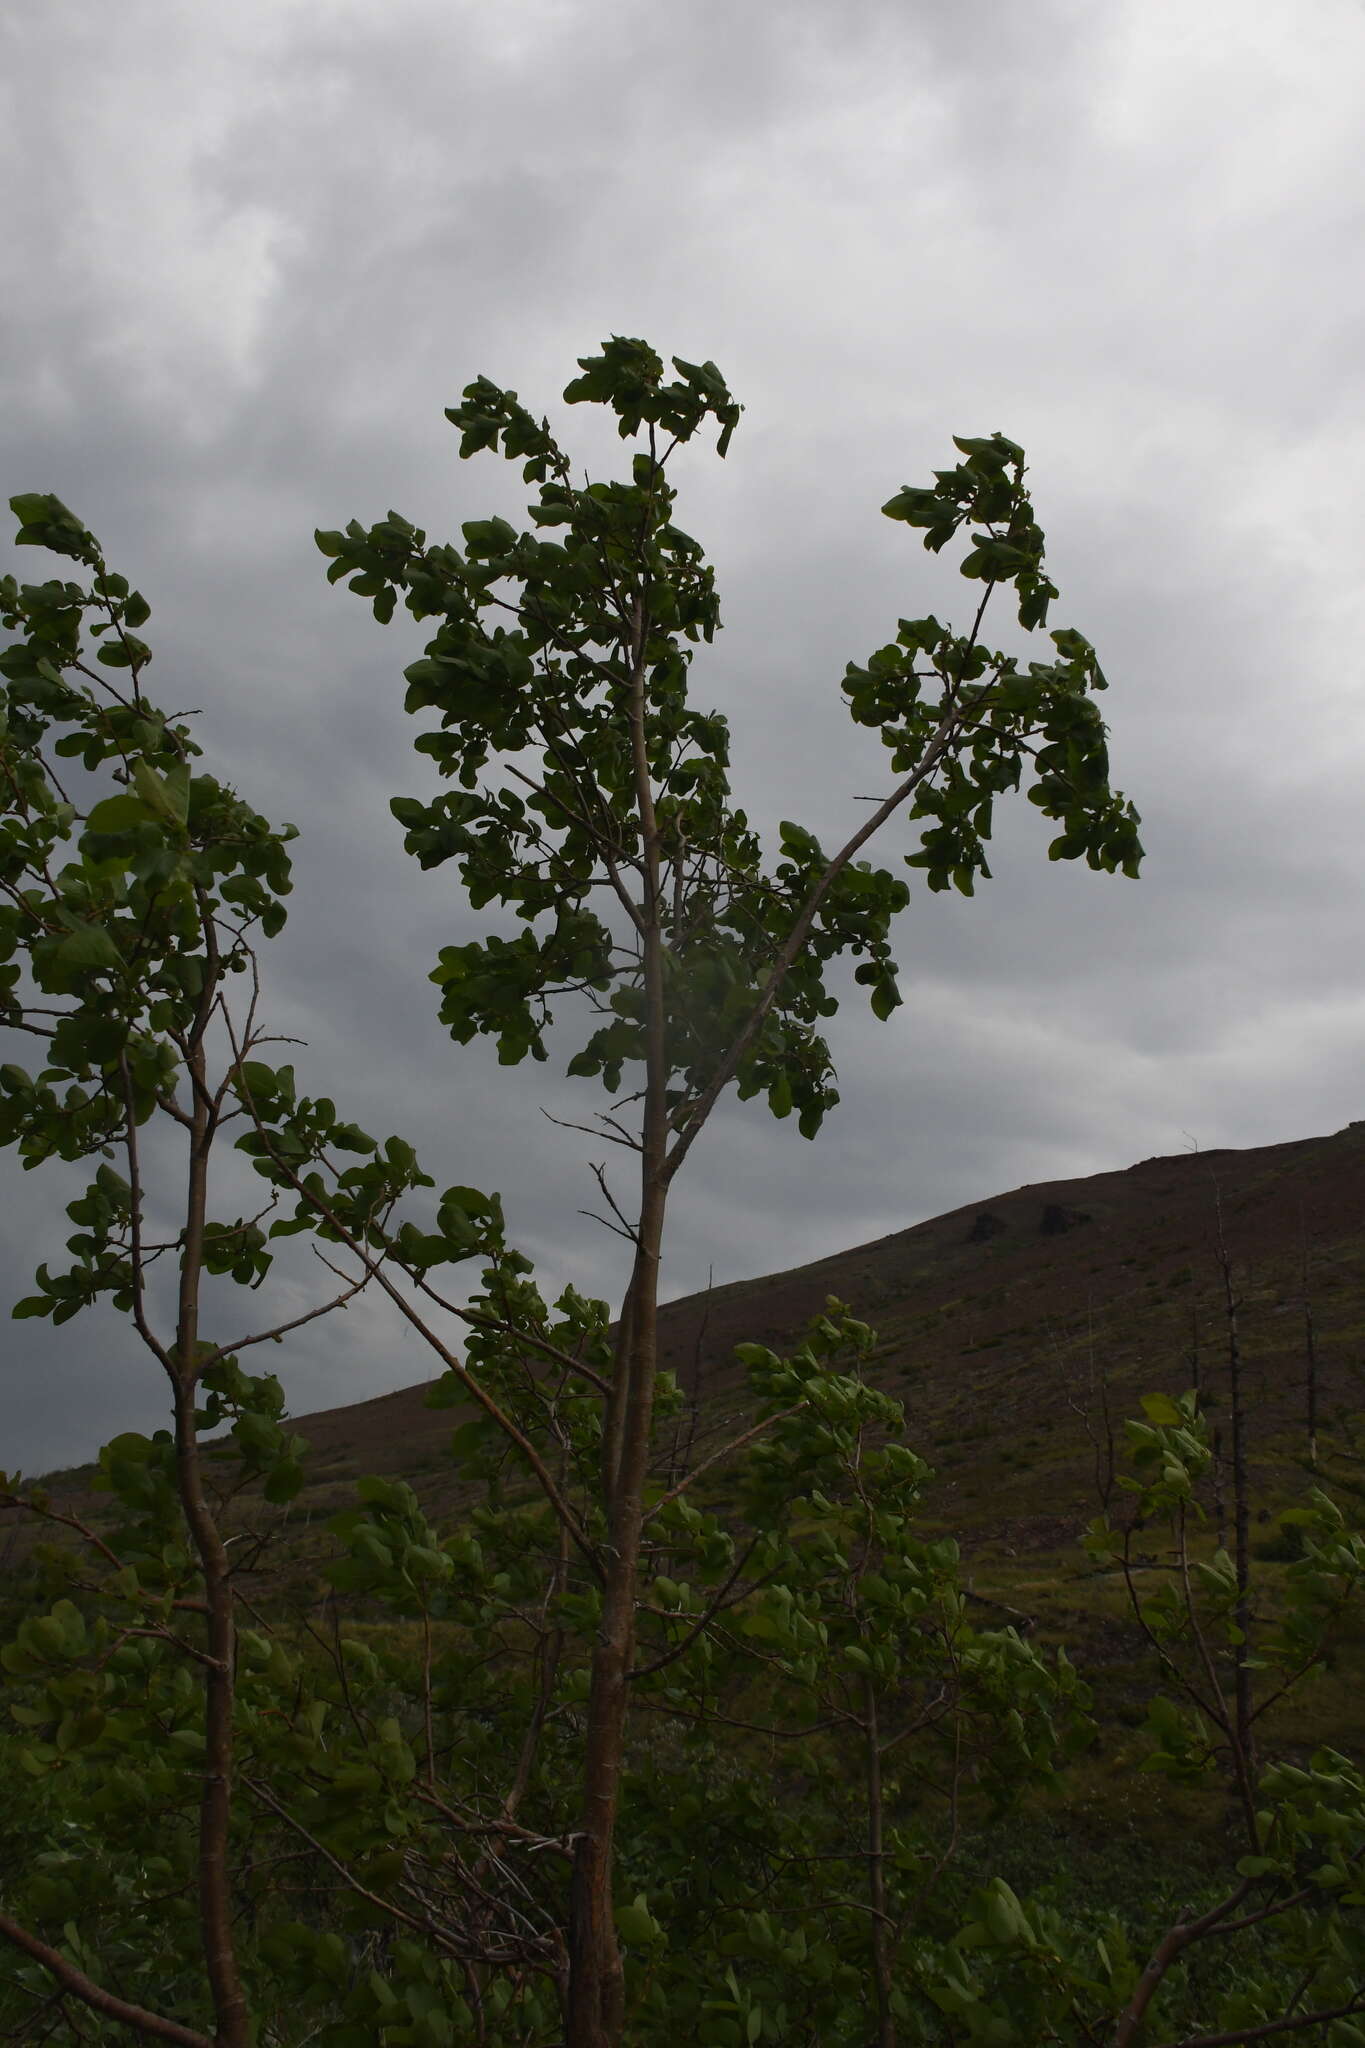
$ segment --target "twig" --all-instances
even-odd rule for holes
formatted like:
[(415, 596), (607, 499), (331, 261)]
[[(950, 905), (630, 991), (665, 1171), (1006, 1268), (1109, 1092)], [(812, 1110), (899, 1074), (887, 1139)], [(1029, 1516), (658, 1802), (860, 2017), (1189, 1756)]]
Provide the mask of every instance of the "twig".
[(769, 1428), (801, 1411), (805, 1402), (797, 1402), (766, 1417), (704, 1459), (647, 1510), (646, 1521), (677, 1499), (705, 1472), (717, 1463), (739, 1451)]

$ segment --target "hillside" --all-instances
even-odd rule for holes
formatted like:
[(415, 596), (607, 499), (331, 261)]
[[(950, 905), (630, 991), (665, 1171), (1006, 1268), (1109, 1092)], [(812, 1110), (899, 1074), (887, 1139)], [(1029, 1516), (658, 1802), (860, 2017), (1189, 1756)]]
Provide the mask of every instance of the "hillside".
[[(1264, 1600), (1277, 1604), (1286, 1549), (1274, 1515), (1310, 1483), (1305, 1416), (1307, 1311), (1311, 1311), (1321, 1436), (1319, 1475), (1357, 1513), (1365, 1483), (1365, 1121), (1331, 1135), (1263, 1148), (1151, 1158), (1121, 1172), (1022, 1186), (808, 1265), (675, 1301), (662, 1311), (662, 1358), (694, 1401), (698, 1450), (731, 1433), (743, 1393), (732, 1350), (746, 1340), (786, 1348), (833, 1294), (879, 1331), (872, 1371), (906, 1403), (909, 1439), (938, 1475), (925, 1495), (924, 1532), (953, 1535), (966, 1553), (966, 1588), (987, 1621), (1005, 1620), (1071, 1651), (1093, 1688), (1103, 1740), (1070, 1774), (1069, 1846), (1134, 1829), (1164, 1855), (1217, 1810), (1172, 1789), (1154, 1814), (1132, 1766), (1153, 1678), (1119, 1579), (1088, 1562), (1078, 1539), (1114, 1478), (1109, 1448), (1148, 1391), (1182, 1392), (1197, 1378), (1216, 1428), (1227, 1376), (1227, 1318), (1219, 1230), (1230, 1263), (1248, 1401), (1254, 1542)], [(311, 1446), (304, 1489), (288, 1508), (270, 1508), (249, 1490), (227, 1512), (265, 1540), (240, 1555), (238, 1586), (258, 1613), (315, 1607), (328, 1593), (327, 1563), (339, 1546), (328, 1519), (355, 1502), (354, 1480), (368, 1472), (407, 1478), (431, 1518), (448, 1528), (466, 1514), (470, 1493), (447, 1447), (459, 1412), (430, 1410), (421, 1385), (291, 1421)], [(1355, 1633), (1295, 1695), (1292, 1726), (1266, 1723), (1266, 1739), (1353, 1749), (1358, 1741), (1362, 1646)], [(95, 1524), (107, 1524), (113, 1507), (86, 1470), (49, 1476), (52, 1494)], [(0, 1514), (0, 1556), (14, 1569), (45, 1531)], [(723, 1466), (706, 1485), (708, 1505), (726, 1513)], [(1219, 1537), (1213, 1517), (1196, 1540), (1209, 1548)]]
[[(734, 1345), (751, 1340), (782, 1350), (833, 1294), (879, 1331), (876, 1373), (907, 1405), (910, 1439), (939, 1470), (934, 1506), (970, 1544), (991, 1537), (1012, 1549), (1051, 1548), (1097, 1511), (1094, 1434), (1102, 1447), (1104, 1401), (1117, 1422), (1151, 1389), (1184, 1390), (1199, 1371), (1211, 1403), (1216, 1403), (1227, 1339), (1224, 1288), (1218, 1259), (1219, 1209), (1239, 1307), (1240, 1335), (1256, 1417), (1255, 1453), (1272, 1485), (1303, 1443), (1306, 1265), (1324, 1423), (1340, 1408), (1365, 1402), (1365, 1127), (1365, 1120), (1332, 1135), (1250, 1150), (1184, 1153), (1081, 1179), (1028, 1184), (805, 1266), (676, 1300), (661, 1311), (661, 1357), (697, 1402), (704, 1432), (738, 1401)], [(312, 1442), (314, 1474), (330, 1489), (364, 1471), (404, 1474), (438, 1495), (451, 1419), (424, 1406), (425, 1387), (415, 1386), (365, 1402), (297, 1418), (297, 1429)]]

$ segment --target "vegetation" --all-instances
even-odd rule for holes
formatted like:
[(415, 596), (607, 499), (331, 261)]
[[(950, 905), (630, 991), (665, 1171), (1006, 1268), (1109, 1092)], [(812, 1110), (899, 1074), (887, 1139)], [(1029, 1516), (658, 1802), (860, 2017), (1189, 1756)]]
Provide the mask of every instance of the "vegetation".
[[(1165, 1687), (1150, 1709), (1150, 1770), (1176, 1790), (1227, 1777), (1240, 1829), (1231, 1872), (1095, 1907), (1020, 1896), (996, 1867), (1003, 1813), (1036, 1830), (1057, 1770), (1086, 1747), (1088, 1692), (1063, 1652), (970, 1618), (956, 1543), (924, 1521), (928, 1470), (902, 1439), (902, 1408), (870, 1380), (875, 1333), (834, 1300), (789, 1355), (742, 1345), (748, 1409), (728, 1440), (711, 1444), (658, 1353), (658, 1263), (671, 1185), (722, 1094), (759, 1095), (813, 1138), (834, 1101), (828, 970), (849, 955), (879, 1018), (899, 1003), (889, 929), (909, 887), (861, 851), (901, 818), (913, 826), (909, 869), (971, 895), (999, 797), (1021, 786), (1059, 829), (1051, 855), (1135, 874), (1137, 815), (1110, 787), (1095, 651), (1070, 628), (1027, 666), (981, 637), (997, 589), (1032, 633), (1055, 600), (1017, 446), (1000, 435), (957, 441), (961, 461), (886, 505), (938, 552), (961, 534), (979, 602), (965, 634), (923, 617), (845, 676), (850, 713), (888, 748), (892, 788), (835, 854), (788, 822), (774, 863), (729, 795), (725, 720), (690, 708), (689, 663), (718, 624), (711, 569), (674, 519), (669, 460), (712, 421), (724, 455), (740, 413), (718, 373), (615, 338), (564, 394), (608, 407), (634, 448), (628, 480), (580, 485), (550, 427), (484, 378), (450, 411), (465, 455), (500, 450), (537, 489), (527, 531), (488, 519), (437, 545), (399, 516), (318, 536), (333, 582), (436, 625), (406, 693), (449, 794), (392, 806), (423, 866), (454, 862), (470, 902), (512, 912), (511, 932), (444, 949), (432, 977), (454, 1041), (493, 1035), (505, 1064), (544, 1058), (551, 1025), (587, 1027), (568, 1069), (609, 1091), (598, 1125), (638, 1175), (634, 1198), (601, 1189), (634, 1260), (620, 1313), (571, 1289), (547, 1305), (488, 1192), (435, 1185), (402, 1137), (377, 1142), (268, 1055), (258, 955), (284, 924), (289, 839), (205, 769), (195, 735), (147, 697), (146, 606), (57, 499), (18, 497), (19, 539), (68, 557), (77, 580), (4, 584), (0, 1021), (42, 1041), (41, 1066), (0, 1068), (0, 1133), (30, 1168), (89, 1161), (65, 1267), (44, 1266), (16, 1314), (65, 1321), (97, 1301), (126, 1313), (167, 1382), (172, 1427), (106, 1445), (99, 1467), (111, 1512), (87, 1517), (12, 1477), (5, 1499), (67, 1538), (32, 1554), (0, 1659), (15, 1798), (0, 1828), (0, 2012), (13, 2038), (70, 2043), (131, 2033), (186, 2044), (383, 2044), (888, 2043), (1365, 2041), (1362, 1778), (1335, 1752), (1291, 1763), (1262, 1755), (1261, 1718), (1319, 1667), (1361, 1586), (1365, 1548), (1322, 1492), (1280, 1520), (1300, 1533), (1272, 1615), (1256, 1609), (1240, 1423), (1233, 1417), (1234, 1555), (1210, 1545), (1198, 1520), (1214, 1462), (1200, 1398), (1154, 1396), (1129, 1432), (1128, 1506), (1091, 1530), (1097, 1566), (1120, 1582)], [(250, 1572), (303, 1488), (305, 1445), (286, 1428), (280, 1384), (241, 1359), (368, 1288), (382, 1293), (441, 1370), (433, 1401), (454, 1409), (462, 1511), (438, 1528), (404, 1479), (369, 1477), (334, 1519), (326, 1603), (253, 1601)], [(338, 1284), (294, 1322), (234, 1335), (232, 1306), (290, 1234), (311, 1236)], [(218, 1213), (241, 1185), (239, 1153), (261, 1181), (254, 1213)], [(466, 1300), (445, 1270), (474, 1261), (482, 1278)]]

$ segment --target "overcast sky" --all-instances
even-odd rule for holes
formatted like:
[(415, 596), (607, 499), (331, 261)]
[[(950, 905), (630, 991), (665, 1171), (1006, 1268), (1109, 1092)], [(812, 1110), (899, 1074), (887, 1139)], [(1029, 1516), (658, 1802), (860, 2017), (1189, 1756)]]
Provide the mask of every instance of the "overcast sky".
[[(442, 410), (477, 373), (513, 386), (599, 468), (622, 450), (558, 397), (578, 358), (615, 332), (721, 367), (747, 410), (727, 461), (690, 460), (678, 517), (715, 561), (727, 629), (693, 667), (694, 696), (732, 720), (737, 797), (764, 828), (791, 815), (834, 841), (885, 777), (875, 737), (848, 725), (837, 682), (908, 614), (964, 617), (970, 588), (877, 508), (954, 458), (949, 435), (1002, 431), (1025, 443), (1060, 606), (1100, 650), (1115, 779), (1141, 810), (1148, 857), (1140, 883), (1046, 862), (1047, 825), (1022, 801), (1000, 820), (989, 883), (971, 903), (918, 893), (897, 934), (905, 1005), (885, 1027), (854, 1005), (832, 1027), (843, 1101), (814, 1147), (751, 1106), (721, 1113), (677, 1184), (665, 1276), (669, 1294), (795, 1264), (1025, 1182), (1108, 1169), (1188, 1144), (1250, 1146), (1335, 1129), (1364, 1112), (1365, 920), (1362, 850), (1365, 443), (1365, 11), (1356, 0), (887, 0), (674, 0), (234, 0), (50, 0), (0, 16), (0, 175), (9, 194), (0, 354), (2, 492), (57, 491), (149, 598), (158, 701), (199, 708), (210, 762), (268, 815), (300, 824), (291, 924), (266, 958), (271, 1017), (310, 1041), (299, 1075), (371, 1128), (414, 1136), (435, 1176), (501, 1189), (512, 1233), (551, 1284), (607, 1293), (620, 1282), (614, 1243), (590, 1220), (592, 1146), (540, 1114), (590, 1115), (602, 1098), (552, 1064), (509, 1070), (444, 1038), (426, 975), (441, 944), (494, 928), (404, 856), (387, 799), (425, 787), (399, 680), (418, 635), (327, 585), (311, 531), (398, 508), (438, 538), (513, 501), (504, 464), (462, 463)], [(0, 1324), (0, 1466), (41, 1471), (164, 1418), (164, 1388), (111, 1316)], [(364, 1305), (268, 1356), (299, 1413), (429, 1378), (432, 1368), (382, 1310)], [(60, 1245), (74, 1180), (6, 1171), (0, 1287), (12, 1300)], [(26, 577), (58, 572), (6, 543), (1, 553)]]

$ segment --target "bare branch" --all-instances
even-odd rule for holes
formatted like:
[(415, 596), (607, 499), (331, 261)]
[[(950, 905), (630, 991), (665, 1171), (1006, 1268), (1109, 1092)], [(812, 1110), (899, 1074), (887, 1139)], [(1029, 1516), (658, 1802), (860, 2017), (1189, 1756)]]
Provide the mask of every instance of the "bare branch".
[(804, 1402), (797, 1402), (763, 1419), (704, 1459), (647, 1511), (646, 1521), (688, 1490), (700, 1476), (717, 1463), (737, 1452), (776, 1424), (800, 1412)]
[[(742, 1594), (729, 1598), (762, 1537), (756, 1535), (741, 1554), (715, 1597), (678, 1643), (647, 1665), (634, 1667), (627, 1676), (634, 1682), (653, 1675), (682, 1656), (721, 1612), (727, 1611), (741, 1599), (748, 1597), (753, 1588), (746, 1588)], [(666, 1618), (682, 1618), (669, 1614)]]
[(350, 1282), (343, 1291), (294, 1318), (278, 1324), (266, 1330), (223, 1343), (201, 1361), (199, 1368), (200, 1375), (224, 1358), (267, 1341), (278, 1341), (282, 1336), (349, 1304), (350, 1300), (369, 1284), (370, 1274), (363, 1274), (360, 1279)]
[(103, 1988), (60, 1953), (0, 1911), (0, 1935), (45, 1967), (56, 1978), (64, 1993), (74, 1997), (90, 2009), (154, 2039), (180, 2044), (182, 2048), (215, 2048), (209, 2037), (121, 1998)]
[(1242, 2044), (1280, 2036), (1312, 2026), (1320, 2027), (1365, 2010), (1365, 1992), (1334, 2008), (1282, 2018), (1252, 2027), (1243, 2026), (1229, 2032), (1183, 2036), (1180, 2040), (1162, 2044), (1162, 2048), (1242, 2048)]

